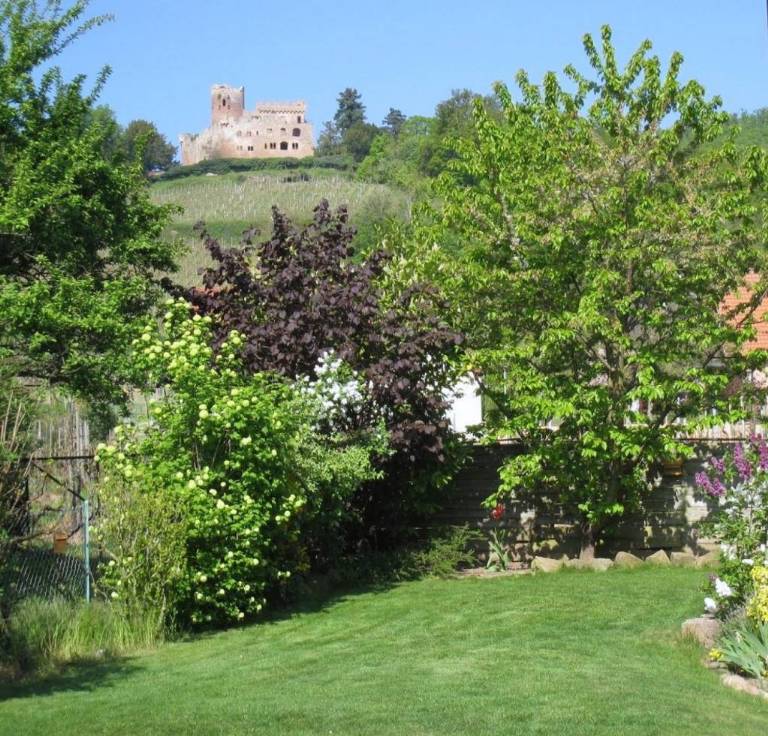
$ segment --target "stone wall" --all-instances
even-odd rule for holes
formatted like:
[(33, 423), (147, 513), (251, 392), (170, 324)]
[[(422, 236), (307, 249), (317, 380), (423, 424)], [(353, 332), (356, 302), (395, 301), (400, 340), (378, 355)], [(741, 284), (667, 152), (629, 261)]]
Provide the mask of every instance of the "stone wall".
[[(598, 546), (597, 553), (601, 556), (611, 556), (621, 550), (646, 555), (660, 549), (671, 551), (687, 551), (701, 554), (713, 548), (713, 541), (702, 537), (696, 526), (709, 512), (714, 500), (702, 496), (696, 488), (692, 478), (700, 467), (698, 460), (687, 461), (682, 468), (672, 467), (660, 474), (657, 487), (647, 499), (643, 513), (629, 516)], [(482, 502), (498, 488), (499, 478), (498, 471), (505, 459), (522, 451), (519, 444), (473, 447), (470, 460), (448, 489), (443, 508), (433, 517), (432, 524), (437, 525), (467, 525), (488, 531), (492, 526)], [(508, 528), (510, 545), (517, 561), (529, 561), (535, 554), (575, 556), (579, 550), (578, 532), (571, 517), (560, 508), (528, 508), (518, 504), (508, 504), (503, 525)]]

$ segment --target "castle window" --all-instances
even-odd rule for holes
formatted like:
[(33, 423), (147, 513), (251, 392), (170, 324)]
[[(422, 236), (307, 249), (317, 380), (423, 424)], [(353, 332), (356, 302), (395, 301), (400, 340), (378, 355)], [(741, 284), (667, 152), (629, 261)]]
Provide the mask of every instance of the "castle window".
[(252, 146), (248, 146), (247, 149), (249, 151), (253, 151), (254, 149), (255, 148), (251, 145)]
[(297, 123), (301, 123), (302, 121), (302, 117), (303, 116), (299, 115), (297, 117)]
[(285, 128), (281, 128), (280, 131), (281, 134), (285, 134), (286, 133), (286, 129)]
[(247, 136), (252, 136), (252, 131), (248, 130), (246, 133)]
[(270, 149), (275, 149), (276, 147), (276, 143), (272, 142), (269, 144)]
[(292, 145), (292, 149), (294, 150), (298, 150), (299, 146), (300, 145), (296, 142), (293, 142)]
[(273, 130), (272, 128), (267, 128), (267, 134), (272, 134)]
[(293, 137), (297, 137), (301, 135), (301, 130), (298, 128), (294, 128), (292, 132)]
[(288, 145), (287, 141), (282, 141), (280, 144), (280, 149), (283, 150), (288, 150)]
[(266, 142), (264, 145), (265, 150), (266, 149), (268, 149), (268, 145)]

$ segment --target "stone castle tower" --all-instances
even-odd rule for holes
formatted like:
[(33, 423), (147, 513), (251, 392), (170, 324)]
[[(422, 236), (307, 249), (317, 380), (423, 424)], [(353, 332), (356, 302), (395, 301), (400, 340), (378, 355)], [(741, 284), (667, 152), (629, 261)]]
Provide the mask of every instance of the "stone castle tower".
[(245, 89), (218, 84), (211, 87), (211, 126), (198, 134), (183, 134), (179, 136), (182, 165), (191, 165), (204, 160), (220, 158), (279, 158), (286, 157), (299, 158), (312, 155), (314, 151), (312, 127), (306, 120), (306, 105), (304, 101), (290, 102), (259, 102), (253, 111), (245, 111)]

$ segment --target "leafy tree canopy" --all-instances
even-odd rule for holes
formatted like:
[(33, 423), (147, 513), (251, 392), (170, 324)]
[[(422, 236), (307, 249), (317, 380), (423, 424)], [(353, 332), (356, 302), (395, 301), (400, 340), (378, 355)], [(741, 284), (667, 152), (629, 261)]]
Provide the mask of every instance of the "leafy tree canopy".
[(382, 126), (387, 132), (396, 137), (399, 135), (401, 129), (407, 118), (399, 109), (394, 108), (390, 108), (382, 123)]
[(332, 121), (326, 121), (319, 135), (315, 152), (315, 156), (333, 156), (342, 153), (341, 136), (340, 132), (336, 124)]
[(343, 136), (343, 146), (348, 153), (352, 155), (355, 161), (360, 162), (368, 155), (373, 141), (380, 131), (375, 125), (368, 123), (357, 123), (348, 129)]
[(360, 93), (355, 88), (347, 88), (339, 94), (337, 100), (338, 106), (334, 118), (334, 122), (342, 136), (352, 127), (365, 122), (365, 110)]
[(129, 159), (140, 158), (144, 173), (156, 170), (165, 170), (171, 166), (175, 157), (176, 147), (168, 141), (166, 137), (159, 132), (154, 123), (139, 119), (130, 122), (121, 135), (121, 143)]
[[(522, 438), (527, 451), (504, 466), (500, 495), (521, 499), (530, 494), (576, 513), (582, 521), (584, 555), (590, 555), (602, 532), (641, 503), (660, 461), (687, 455), (691, 451), (680, 436), (734, 416), (725, 391), (733, 376), (742, 375), (749, 361), (739, 349), (751, 332), (743, 327), (768, 289), (765, 198), (768, 167), (764, 150), (738, 150), (729, 139), (715, 144), (728, 118), (697, 82), (680, 82), (681, 55), (673, 54), (666, 70), (645, 41), (622, 68), (617, 62), (609, 27), (603, 27), (601, 48), (589, 34), (583, 41), (592, 72), (587, 76), (567, 66), (568, 88), (551, 72), (539, 87), (518, 73), (519, 101), (500, 83), (495, 88), (503, 113), (497, 118), (478, 99), (474, 103), (474, 140), (458, 139), (455, 159), (439, 180), (438, 191), (445, 204), (436, 221), (423, 221), (414, 269), (432, 268), (453, 301), (453, 315), (468, 337), (468, 362), (496, 407), (487, 420), (492, 435)], [(749, 273), (753, 281), (740, 306), (726, 311), (723, 298), (741, 287)]]
[(105, 17), (83, 20), (88, 1), (80, 0), (64, 11), (55, 1), (42, 8), (29, 0), (0, 1), (0, 309), (0, 352), (14, 364), (17, 373), (57, 382), (95, 400), (119, 397), (120, 360), (136, 317), (144, 313), (151, 301), (153, 272), (172, 269), (174, 249), (159, 237), (171, 210), (151, 204), (141, 168), (127, 163), (123, 154), (113, 148), (115, 129), (109, 115), (93, 106), (110, 70), (101, 71), (92, 92), (84, 92), (85, 78), (81, 75), (67, 82), (50, 62), (82, 34), (104, 22)]
[(381, 288), (389, 258), (379, 250), (362, 261), (355, 260), (352, 243), (355, 233), (343, 208), (333, 213), (325, 200), (316, 208), (314, 222), (306, 228), (297, 228), (275, 208), (272, 238), (254, 246), (252, 233), (247, 235), (244, 249), (223, 249), (216, 240), (204, 234), (205, 244), (216, 265), (203, 273), (204, 288), (189, 289), (186, 295), (202, 314), (212, 316), (217, 350), (235, 329), (244, 337), (244, 361), (252, 372), (272, 371), (292, 378), (313, 378), (325, 355), (337, 356), (363, 377), (370, 403), (357, 418), (359, 430), (383, 420), (396, 456), (387, 461), (387, 482), (361, 504), (368, 524), (387, 525), (383, 520), (407, 513), (420, 501), (418, 483), (427, 478), (430, 486), (448, 464), (446, 448), (452, 437), (446, 418), (447, 402), (444, 392), (455, 380), (451, 358), (455, 356), (461, 337), (444, 322), (445, 303), (427, 286), (418, 283), (390, 293)]
[(400, 128), (397, 137), (387, 133), (379, 134), (372, 143), (368, 154), (358, 168), (357, 175), (360, 179), (398, 186), (415, 191), (426, 188), (426, 179), (422, 170), (422, 162), (428, 158), (433, 142), (434, 120), (426, 117), (414, 116), (407, 119)]

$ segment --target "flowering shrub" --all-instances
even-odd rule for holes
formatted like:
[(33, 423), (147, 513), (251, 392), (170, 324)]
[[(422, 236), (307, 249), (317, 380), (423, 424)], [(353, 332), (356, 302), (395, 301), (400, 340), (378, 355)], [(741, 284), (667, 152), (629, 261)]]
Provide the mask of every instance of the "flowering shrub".
[(260, 613), (272, 589), (283, 583), (302, 563), (302, 536), (324, 514), (338, 519), (343, 514), (345, 501), (362, 482), (376, 476), (370, 461), (373, 453), (387, 450), (376, 434), (347, 437), (338, 432), (320, 435), (316, 429), (328, 412), (327, 384), (296, 385), (274, 375), (246, 371), (240, 356), (244, 338), (233, 331), (214, 353), (210, 317), (189, 316), (189, 305), (180, 300), (169, 305), (160, 334), (149, 324), (136, 344), (135, 366), (147, 389), (163, 386), (163, 397), (149, 403), (146, 420), (119, 428), (113, 445), (99, 447), (98, 458), (104, 469), (105, 518), (100, 532), (114, 563), (106, 567), (103, 581), (112, 597), (126, 596), (140, 601), (156, 594), (157, 570), (148, 575), (156, 551), (145, 536), (136, 544), (132, 506), (153, 499), (159, 506), (160, 529), (152, 537), (158, 546), (181, 545), (180, 559), (165, 575), (163, 589), (169, 612), (182, 622), (203, 625), (239, 621)]
[(758, 566), (753, 569), (752, 573), (752, 577), (754, 585), (754, 594), (748, 606), (748, 615), (757, 622), (762, 623), (768, 623), (768, 566)]
[(384, 421), (392, 452), (378, 458), (377, 467), (383, 471), (376, 482), (364, 486), (353, 500), (360, 520), (355, 532), (361, 540), (375, 538), (377, 545), (395, 540), (397, 530), (410, 527), (414, 517), (434, 505), (437, 490), (445, 485), (462, 459), (459, 443), (446, 417), (449, 406), (445, 391), (457, 381), (459, 349), (463, 339), (447, 322), (447, 304), (430, 285), (392, 278), (395, 267), (388, 254), (381, 250), (357, 258), (352, 243), (355, 234), (344, 208), (333, 212), (325, 199), (315, 209), (313, 221), (305, 227), (295, 227), (284, 214), (273, 208), (272, 236), (257, 244), (254, 231), (245, 232), (242, 248), (226, 248), (202, 229), (201, 236), (214, 264), (202, 274), (203, 288), (168, 287), (185, 295), (202, 315), (212, 315), (215, 350), (236, 329), (243, 337), (243, 364), (253, 373), (271, 371), (292, 379), (324, 380), (316, 371), (340, 358), (364, 379), (366, 391), (361, 394), (361, 411), (347, 415), (347, 427), (371, 432)]
[(721, 568), (719, 577), (712, 576), (712, 595), (704, 600), (707, 610), (724, 614), (747, 603), (755, 591), (756, 579), (755, 574), (763, 563), (768, 564), (766, 545), (768, 533), (768, 445), (762, 437), (753, 437), (747, 444), (738, 443), (721, 458), (711, 457), (706, 469), (695, 476), (698, 487), (718, 501), (718, 507), (704, 528), (721, 541)]

